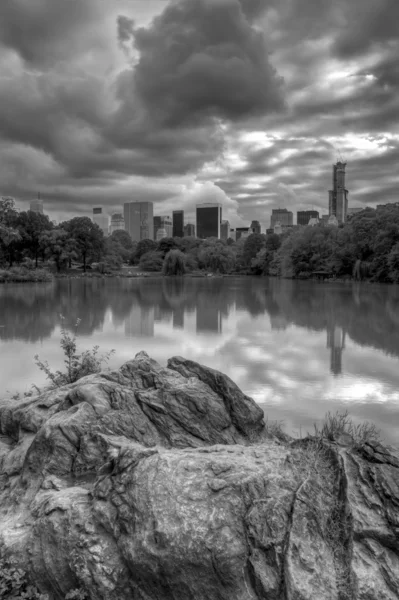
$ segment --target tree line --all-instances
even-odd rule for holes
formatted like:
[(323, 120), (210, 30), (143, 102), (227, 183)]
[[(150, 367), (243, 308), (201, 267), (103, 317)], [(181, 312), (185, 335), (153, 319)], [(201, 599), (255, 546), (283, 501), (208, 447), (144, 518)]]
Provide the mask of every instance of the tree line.
[(120, 269), (123, 264), (138, 265), (142, 271), (162, 271), (166, 274), (182, 274), (199, 270), (222, 273), (245, 272), (254, 274), (305, 279), (320, 273), (333, 277), (343, 277), (368, 278), (375, 281), (399, 282), (399, 206), (389, 205), (376, 210), (366, 209), (351, 216), (346, 223), (339, 226), (296, 226), (279, 235), (273, 234), (253, 234), (237, 241), (212, 238), (203, 240), (193, 237), (178, 238), (168, 237), (156, 242), (149, 239), (134, 242), (126, 231), (118, 230), (106, 238), (100, 228), (87, 217), (76, 217), (56, 225), (45, 215), (30, 211), (17, 212), (11, 198), (1, 198), (0, 203), (0, 266), (28, 265), (32, 267), (51, 266), (59, 273), (78, 261), (84, 270), (94, 263), (99, 271), (105, 273)]

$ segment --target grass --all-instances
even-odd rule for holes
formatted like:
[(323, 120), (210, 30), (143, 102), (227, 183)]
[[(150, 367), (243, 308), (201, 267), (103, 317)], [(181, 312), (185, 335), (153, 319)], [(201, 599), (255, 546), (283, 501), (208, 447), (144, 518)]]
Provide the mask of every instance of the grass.
[(345, 435), (351, 437), (350, 445), (357, 449), (368, 442), (381, 442), (380, 432), (375, 425), (367, 421), (363, 423), (355, 425), (349, 415), (347, 411), (341, 413), (337, 412), (334, 414), (328, 412), (320, 428), (316, 424), (314, 425), (315, 437), (319, 439), (324, 439), (330, 441), (336, 441), (340, 436)]

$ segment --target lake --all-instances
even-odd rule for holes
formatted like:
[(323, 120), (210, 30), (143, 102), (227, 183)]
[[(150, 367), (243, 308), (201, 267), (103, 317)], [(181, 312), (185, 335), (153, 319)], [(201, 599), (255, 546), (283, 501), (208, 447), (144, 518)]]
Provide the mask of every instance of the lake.
[(0, 284), (0, 372), (1, 394), (28, 391), (32, 383), (43, 385), (46, 377), (35, 365), (34, 354), (48, 361), (53, 370), (63, 367), (63, 357), (60, 345), (60, 313), (71, 327), (79, 317), (78, 348), (84, 350), (98, 344), (102, 352), (116, 349), (109, 366), (116, 368), (142, 350), (165, 366), (169, 356), (180, 355), (219, 370), (231, 377), (243, 391), (261, 405), (269, 419), (283, 421), (287, 432), (296, 436), (313, 430), (313, 422), (320, 422), (327, 411), (348, 410), (355, 422), (372, 421), (380, 429), (386, 441), (397, 444), (399, 439), (399, 286), (361, 283), (323, 283), (250, 277), (225, 278), (65, 279), (45, 284)]

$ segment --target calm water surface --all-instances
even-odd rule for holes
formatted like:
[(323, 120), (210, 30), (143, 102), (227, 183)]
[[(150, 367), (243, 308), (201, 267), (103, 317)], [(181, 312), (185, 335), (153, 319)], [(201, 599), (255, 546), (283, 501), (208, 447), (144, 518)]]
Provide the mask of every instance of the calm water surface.
[(78, 317), (82, 319), (78, 332), (79, 348), (86, 349), (98, 344), (103, 352), (116, 349), (109, 366), (118, 367), (142, 349), (165, 366), (169, 356), (180, 355), (220, 370), (230, 376), (242, 390), (262, 405), (269, 419), (283, 420), (287, 431), (295, 436), (313, 430), (313, 423), (321, 420), (327, 411), (348, 410), (355, 421), (371, 420), (381, 429), (386, 440), (395, 444), (399, 442), (399, 286), (353, 283), (333, 284), (258, 278), (182, 279), (167, 278), (163, 279), (117, 279), (61, 280), (48, 284), (6, 284), (0, 286), (0, 393), (29, 390), (31, 383), (43, 384), (46, 376), (36, 368), (33, 357), (37, 354), (55, 369), (62, 367), (63, 357), (60, 347), (60, 313), (71, 327)]

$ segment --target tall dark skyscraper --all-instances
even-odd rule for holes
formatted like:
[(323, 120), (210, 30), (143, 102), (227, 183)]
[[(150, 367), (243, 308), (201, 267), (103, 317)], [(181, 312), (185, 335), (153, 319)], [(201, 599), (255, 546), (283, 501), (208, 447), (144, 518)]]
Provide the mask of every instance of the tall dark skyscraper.
[(222, 216), (222, 205), (215, 203), (205, 203), (196, 206), (196, 223), (197, 237), (200, 239), (205, 239), (211, 237), (215, 237), (220, 239)]
[(305, 211), (297, 211), (297, 224), (300, 225), (307, 226), (311, 218), (315, 218), (319, 219), (319, 212), (314, 210), (309, 210)]
[(139, 241), (145, 239), (154, 239), (153, 220), (153, 203), (149, 202), (132, 202), (124, 204), (124, 214), (125, 228), (130, 235), (133, 241)]
[(173, 227), (173, 237), (183, 237), (184, 235), (184, 211), (182, 210), (176, 210), (178, 211), (173, 211), (172, 215)]
[(333, 189), (329, 191), (329, 216), (334, 215), (337, 219), (338, 223), (342, 223), (346, 221), (348, 209), (348, 191), (345, 187), (345, 173), (346, 163), (339, 161), (333, 165)]

